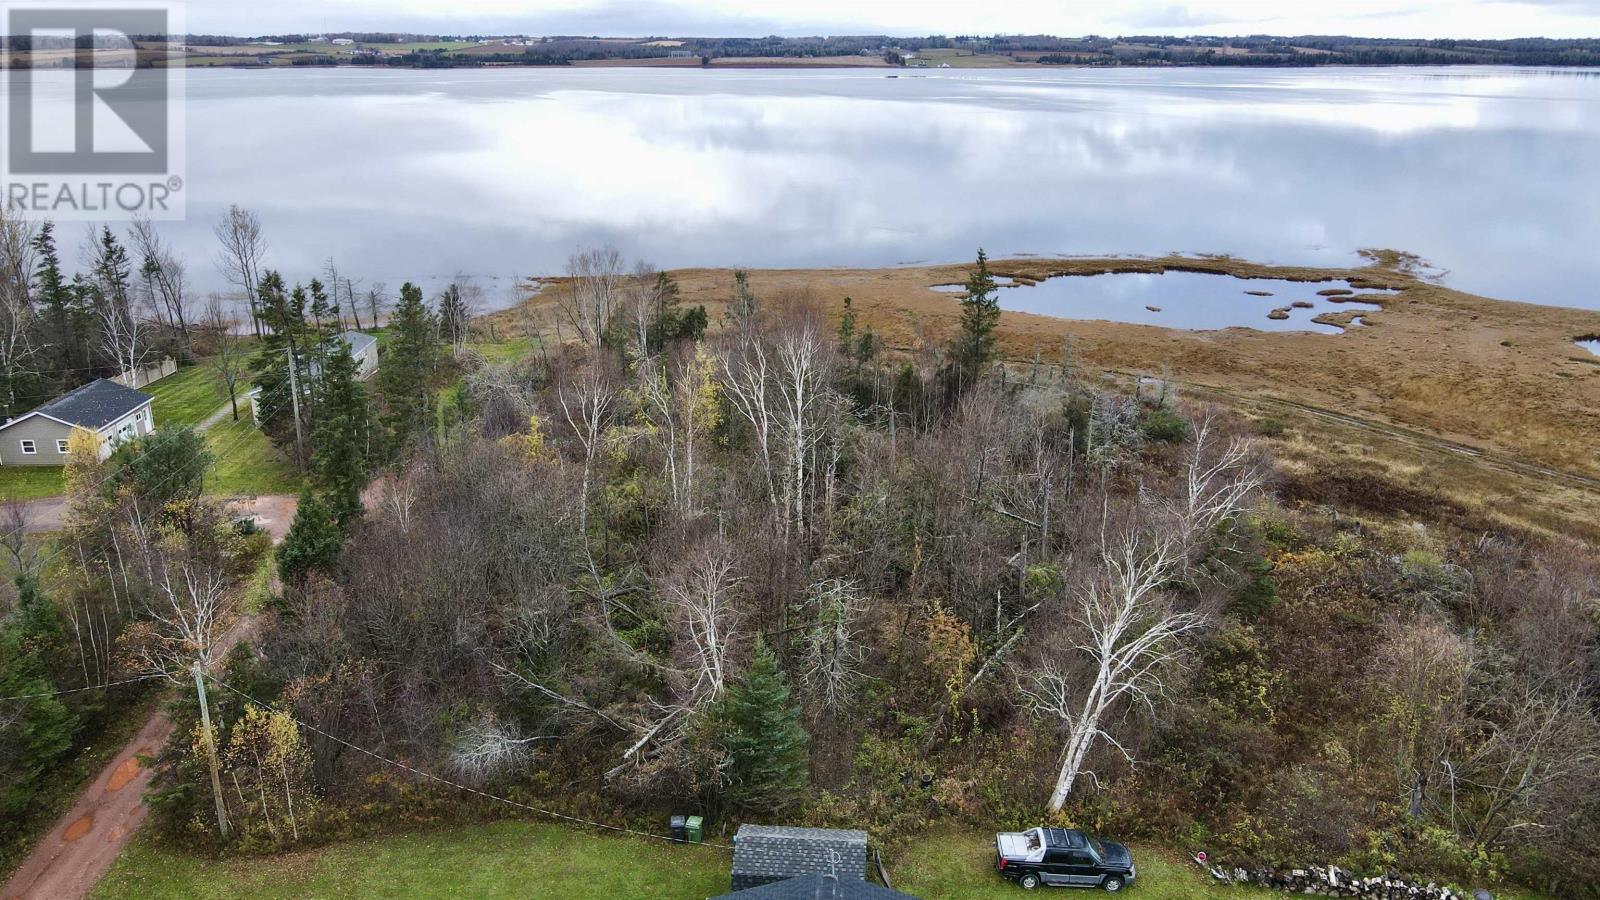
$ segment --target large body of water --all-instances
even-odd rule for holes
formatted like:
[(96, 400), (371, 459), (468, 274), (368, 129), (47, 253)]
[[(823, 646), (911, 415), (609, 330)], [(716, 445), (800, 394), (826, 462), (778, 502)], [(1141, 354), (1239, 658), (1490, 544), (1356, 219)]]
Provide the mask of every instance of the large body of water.
[(231, 201), (259, 211), (271, 242), (270, 262), (291, 278), (309, 278), (331, 254), (345, 270), (370, 281), (439, 280), (459, 271), (475, 273), (492, 299), (524, 275), (558, 272), (579, 245), (608, 244), (660, 266), (819, 267), (962, 261), (983, 245), (992, 256), (1227, 253), (1274, 263), (1349, 265), (1363, 246), (1405, 248), (1434, 263), (1453, 287), (1511, 299), (1600, 309), (1600, 73), (1558, 70), (1398, 69), (947, 70), (887, 77), (883, 70), (753, 71), (594, 69), (192, 71), (188, 76), (188, 222), (166, 229), (193, 260), (197, 287), (216, 288), (211, 226)]

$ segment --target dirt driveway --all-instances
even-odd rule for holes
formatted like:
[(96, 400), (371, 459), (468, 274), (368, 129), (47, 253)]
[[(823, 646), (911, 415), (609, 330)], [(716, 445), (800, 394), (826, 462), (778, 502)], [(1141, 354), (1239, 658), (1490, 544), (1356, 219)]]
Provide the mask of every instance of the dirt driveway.
[[(174, 725), (164, 713), (156, 713), (99, 774), (0, 889), (0, 900), (77, 900), (87, 897), (149, 813), (143, 797), (155, 773), (140, 758), (156, 756), (170, 735)], [(293, 518), (298, 502), (294, 496), (265, 496), (234, 502), (241, 515), (254, 515), (259, 525), (271, 533), (275, 543), (281, 541)], [(219, 660), (249, 634), (256, 620), (244, 615), (220, 639), (212, 659)]]

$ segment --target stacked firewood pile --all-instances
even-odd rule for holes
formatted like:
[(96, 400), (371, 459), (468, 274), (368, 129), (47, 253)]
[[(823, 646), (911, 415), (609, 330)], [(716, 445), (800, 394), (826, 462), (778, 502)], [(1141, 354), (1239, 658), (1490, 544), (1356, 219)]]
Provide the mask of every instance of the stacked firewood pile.
[(1334, 866), (1290, 869), (1257, 869), (1229, 868), (1213, 865), (1198, 856), (1197, 861), (1218, 881), (1230, 884), (1251, 884), (1287, 892), (1315, 896), (1357, 898), (1363, 900), (1493, 900), (1487, 893), (1479, 890), (1467, 895), (1434, 883), (1420, 884), (1389, 876), (1360, 877)]

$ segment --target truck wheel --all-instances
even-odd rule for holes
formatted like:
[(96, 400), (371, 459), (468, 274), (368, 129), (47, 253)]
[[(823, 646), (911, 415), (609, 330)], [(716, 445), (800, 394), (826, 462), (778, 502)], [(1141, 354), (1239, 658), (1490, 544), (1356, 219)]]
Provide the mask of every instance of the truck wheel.
[(1104, 880), (1102, 886), (1105, 891), (1110, 892), (1119, 892), (1124, 886), (1124, 880), (1119, 876), (1110, 876)]
[(1039, 876), (1033, 873), (1024, 874), (1018, 881), (1018, 885), (1027, 890), (1032, 890), (1038, 888), (1041, 882)]

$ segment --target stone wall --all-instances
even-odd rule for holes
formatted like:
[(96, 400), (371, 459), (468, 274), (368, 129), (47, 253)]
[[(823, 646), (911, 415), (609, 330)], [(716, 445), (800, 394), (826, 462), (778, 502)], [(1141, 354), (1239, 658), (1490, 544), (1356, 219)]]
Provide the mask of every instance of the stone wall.
[(1252, 884), (1291, 893), (1315, 896), (1356, 898), (1363, 900), (1483, 900), (1492, 898), (1486, 891), (1463, 893), (1432, 883), (1421, 884), (1390, 876), (1360, 877), (1336, 867), (1293, 869), (1257, 869), (1227, 868), (1200, 862), (1217, 881), (1232, 884)]

